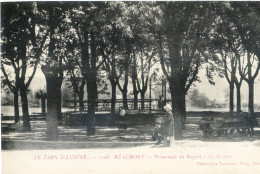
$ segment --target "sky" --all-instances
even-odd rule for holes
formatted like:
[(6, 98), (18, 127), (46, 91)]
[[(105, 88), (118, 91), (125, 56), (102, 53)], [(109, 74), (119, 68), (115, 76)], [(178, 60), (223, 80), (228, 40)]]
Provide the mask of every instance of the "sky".
[[(214, 77), (215, 85), (211, 85), (208, 81), (206, 75), (205, 70), (202, 69), (199, 73), (199, 76), (201, 81), (200, 83), (196, 82), (194, 84), (191, 88), (191, 90), (195, 88), (197, 88), (198, 89), (200, 93), (204, 93), (208, 98), (212, 100), (216, 99), (216, 101), (220, 103), (225, 102), (225, 95), (227, 92), (229, 87), (226, 79), (216, 76)], [(34, 90), (43, 89), (45, 86), (45, 78), (40, 68), (38, 68), (34, 78), (31, 83), (30, 89)], [(255, 103), (256, 103), (260, 104), (260, 75), (258, 75), (255, 81)], [(241, 99), (242, 103), (247, 103), (248, 99), (247, 98), (248, 94), (247, 83), (243, 81), (241, 90), (241, 94), (242, 98)], [(236, 95), (236, 91), (234, 91), (235, 93), (234, 94)]]
[[(216, 77), (215, 75), (214, 82), (215, 80), (215, 85), (213, 85), (209, 84), (205, 75), (205, 72), (201, 71), (199, 74), (199, 76), (201, 79), (201, 83), (195, 83), (197, 90), (198, 88), (200, 92), (204, 93), (211, 99), (216, 99), (217, 102), (224, 102), (226, 93), (229, 89), (229, 85), (226, 79), (224, 78)], [(245, 102), (247, 103), (248, 99), (248, 87), (246, 82), (244, 81), (242, 82), (241, 93), (241, 99), (242, 103)], [(259, 91), (260, 83), (260, 75), (258, 75), (255, 81), (255, 96), (255, 103), (259, 103), (260, 105), (260, 89)], [(236, 91), (234, 91), (234, 95), (236, 95)]]

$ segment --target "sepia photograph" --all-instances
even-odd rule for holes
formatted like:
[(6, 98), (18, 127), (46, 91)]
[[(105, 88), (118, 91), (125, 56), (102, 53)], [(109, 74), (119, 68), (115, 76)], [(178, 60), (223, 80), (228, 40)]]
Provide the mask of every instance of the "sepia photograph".
[(228, 174), (249, 172), (253, 174), (260, 173), (260, 72), (260, 1), (22, 1), (1, 1), (1, 162), (3, 174), (31, 173), (40, 174), (87, 173), (91, 174), (144, 173), (156, 174), (163, 173), (223, 173)]

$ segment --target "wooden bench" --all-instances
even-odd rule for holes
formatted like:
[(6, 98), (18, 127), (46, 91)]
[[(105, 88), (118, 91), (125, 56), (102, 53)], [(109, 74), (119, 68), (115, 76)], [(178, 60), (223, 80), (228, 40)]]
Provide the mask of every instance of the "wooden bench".
[(46, 121), (47, 119), (46, 118), (46, 114), (36, 113), (32, 113), (34, 114), (30, 115), (30, 121)]
[(114, 125), (118, 128), (118, 136), (120, 139), (120, 134), (125, 130), (127, 130), (127, 128), (132, 126), (136, 125), (136, 124), (135, 120), (131, 120), (127, 115), (125, 118), (118, 119), (116, 120)]
[(227, 135), (228, 133), (233, 134), (234, 130), (237, 130), (239, 134), (245, 134), (245, 131), (248, 130), (248, 134), (251, 134), (253, 130), (251, 130), (251, 126), (249, 117), (247, 113), (242, 113), (244, 114), (234, 115), (234, 114), (230, 116), (231, 115), (224, 115), (215, 117), (209, 116), (207, 116), (203, 117), (199, 123), (199, 129), (203, 131), (203, 134), (204, 138), (211, 137), (215, 135), (219, 136), (223, 135)]
[(1, 131), (3, 132), (7, 132), (8, 134), (13, 124), (14, 125), (15, 123), (15, 117), (13, 116), (5, 116), (1, 115)]
[(132, 117), (136, 115), (136, 111), (126, 110), (125, 110), (121, 108), (121, 109), (118, 110), (114, 118), (115, 119), (114, 126), (116, 126), (118, 129), (118, 138), (120, 138), (120, 133), (122, 133), (125, 129), (126, 131), (128, 127), (136, 125), (136, 119)]

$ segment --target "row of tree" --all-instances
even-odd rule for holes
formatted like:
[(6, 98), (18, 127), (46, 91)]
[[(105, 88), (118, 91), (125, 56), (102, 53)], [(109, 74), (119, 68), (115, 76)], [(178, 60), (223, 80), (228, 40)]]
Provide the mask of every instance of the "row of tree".
[[(247, 81), (249, 88), (249, 111), (253, 113), (254, 80), (259, 72), (259, 2), (253, 2), (195, 2), (86, 2), (26, 2), (21, 3), (2, 3), (2, 57), (1, 68), (5, 78), (4, 82), (14, 94), (15, 103), (18, 103), (18, 92), (20, 92), (22, 104), (24, 130), (30, 130), (30, 125), (28, 107), (27, 90), (39, 65), (46, 78), (47, 98), (47, 140), (58, 140), (58, 122), (61, 118), (61, 86), (64, 79), (69, 80), (74, 91), (79, 97), (81, 109), (83, 105), (83, 98), (85, 85), (88, 96), (88, 114), (87, 135), (95, 135), (95, 108), (98, 96), (98, 92), (104, 90), (107, 86), (97, 85), (103, 83), (104, 76), (108, 78), (111, 88), (111, 113), (115, 113), (116, 87), (122, 92), (123, 105), (127, 110), (127, 100), (128, 84), (131, 78), (136, 108), (138, 95), (140, 93), (143, 107), (145, 93), (148, 87), (148, 82), (151, 75), (152, 66), (158, 61), (161, 65), (161, 69), (168, 82), (171, 96), (175, 128), (174, 134), (176, 139), (182, 139), (182, 127), (186, 113), (185, 96), (194, 82), (199, 80), (198, 73), (201, 68), (206, 68), (209, 82), (213, 83), (213, 75), (217, 73), (226, 77), (230, 85), (230, 111), (233, 111), (233, 97), (234, 85), (236, 85), (238, 93), (243, 80)], [(28, 77), (27, 69), (33, 67), (32, 74)], [(11, 66), (14, 70), (10, 75), (7, 66)], [(243, 61), (245, 56), (247, 61)], [(13, 76), (14, 80), (9, 79)]]

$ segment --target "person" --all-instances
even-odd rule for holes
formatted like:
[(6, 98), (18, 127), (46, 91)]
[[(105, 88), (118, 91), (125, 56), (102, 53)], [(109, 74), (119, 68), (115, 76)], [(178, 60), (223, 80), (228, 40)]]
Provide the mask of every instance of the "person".
[(174, 122), (172, 113), (172, 109), (170, 105), (168, 103), (165, 107), (164, 105), (164, 109), (166, 112), (165, 118), (163, 120), (159, 117), (156, 121), (157, 125), (158, 125), (154, 133), (153, 134), (153, 139), (157, 139), (159, 141), (155, 144), (158, 145), (163, 141), (165, 146), (172, 146), (174, 141)]
[(119, 124), (117, 123), (124, 122), (127, 120), (126, 111), (123, 107), (119, 107), (118, 111), (117, 109), (116, 112), (113, 114), (111, 114), (110, 122), (109, 122), (111, 127), (117, 126)]
[(158, 106), (159, 110), (163, 110), (164, 105), (165, 107), (165, 102), (163, 97), (160, 95), (159, 98), (158, 102)]
[(165, 134), (166, 140), (165, 138), (164, 144), (167, 146), (172, 146), (174, 141), (174, 119), (172, 113), (172, 107), (168, 104), (164, 106), (164, 108), (166, 112), (166, 120), (164, 124), (165, 130), (166, 130)]
[(153, 133), (152, 134), (152, 138), (155, 142), (157, 139), (158, 143), (157, 141), (156, 145), (162, 144), (161, 143), (163, 139), (162, 132), (162, 125), (165, 121), (163, 117), (158, 117), (155, 121), (156, 128), (155, 129)]
[(118, 113), (116, 115), (115, 122), (116, 126), (120, 129), (127, 129), (127, 123), (126, 125), (127, 120), (126, 111), (124, 108), (120, 107)]

